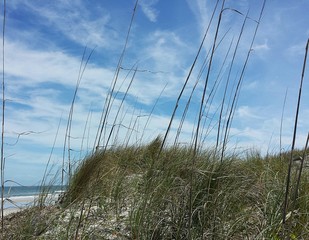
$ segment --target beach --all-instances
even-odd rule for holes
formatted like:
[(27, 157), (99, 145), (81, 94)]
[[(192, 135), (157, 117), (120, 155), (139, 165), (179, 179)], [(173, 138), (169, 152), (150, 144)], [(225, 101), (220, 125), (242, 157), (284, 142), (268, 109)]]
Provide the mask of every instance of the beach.
[[(21, 196), (9, 197), (4, 199), (4, 203), (3, 216), (6, 216), (12, 213), (18, 212), (22, 210), (35, 205), (38, 201), (40, 196), (38, 195), (35, 195), (31, 196)], [(47, 194), (46, 198), (44, 202), (44, 205), (49, 205), (53, 204), (57, 201), (59, 197), (59, 193), (56, 193), (52, 194)], [(0, 217), (1, 215), (3, 213), (0, 213)]]

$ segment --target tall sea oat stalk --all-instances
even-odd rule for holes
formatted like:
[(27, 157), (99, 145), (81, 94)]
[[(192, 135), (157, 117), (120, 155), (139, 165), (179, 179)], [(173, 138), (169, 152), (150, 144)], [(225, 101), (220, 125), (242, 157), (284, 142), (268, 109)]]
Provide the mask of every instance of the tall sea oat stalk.
[(285, 95), (283, 104), (281, 117), (280, 128), (280, 133), (279, 146), (279, 150), (280, 158), (282, 161), (282, 137), (283, 121), (284, 113), (287, 96), (288, 90), (287, 88)]
[(62, 169), (62, 176), (61, 183), (63, 186), (64, 182), (65, 162), (65, 158), (66, 146), (67, 144), (68, 158), (68, 165), (67, 172), (69, 179), (71, 176), (71, 161), (70, 156), (71, 148), (70, 144), (71, 132), (72, 123), (74, 110), (74, 107), (77, 95), (78, 90), (84, 73), (86, 69), (88, 63), (94, 51), (94, 49), (92, 49), (92, 50), (88, 56), (84, 63), (84, 61), (86, 54), (87, 47), (85, 47), (80, 65), (78, 77), (71, 105), (68, 118), (64, 142), (63, 156)]
[(121, 67), (122, 69), (122, 64), (126, 51), (132, 27), (137, 9), (138, 4), (138, 0), (136, 0), (135, 4), (131, 18), (129, 27), (127, 33), (124, 46), (122, 51), (116, 68), (115, 73), (109, 92), (106, 97), (100, 120), (98, 129), (95, 140), (95, 144), (93, 149), (93, 153), (99, 149), (101, 140), (102, 138), (103, 131), (106, 127), (106, 124), (109, 113), (111, 109), (113, 93), (114, 93), (116, 84), (118, 82), (118, 78)]
[(133, 75), (130, 82), (122, 99), (121, 102), (120, 106), (119, 106), (115, 117), (114, 120), (113, 124), (110, 131), (104, 148), (104, 152), (106, 151), (110, 140), (113, 132), (116, 125), (116, 124), (118, 117), (119, 114), (123, 104), (125, 100), (129, 90), (130, 89), (136, 74), (137, 68), (137, 66), (134, 71)]
[(4, 218), (3, 214), (4, 212), (3, 206), (4, 208), (4, 168), (5, 164), (4, 151), (4, 138), (5, 118), (5, 72), (4, 74), (5, 66), (4, 58), (5, 54), (5, 47), (4, 49), (5, 41), (5, 30), (6, 10), (6, 0), (4, 0), (3, 3), (3, 21), (2, 42), (2, 69), (3, 67), (2, 76), (2, 121), (1, 142), (1, 226), (2, 232), (3, 234), (4, 220), (3, 222)]
[[(253, 37), (251, 41), (250, 47), (247, 53), (247, 55), (243, 66), (241, 72), (236, 88), (233, 98), (228, 117), (225, 128), (225, 132), (224, 134), (222, 150), (221, 155), (221, 163), (223, 160), (225, 151), (228, 139), (230, 129), (233, 118), (237, 103), (239, 94), (243, 80), (244, 75), (247, 65), (252, 49), (260, 23), (264, 10), (266, 2), (266, 0), (264, 0), (263, 3), (262, 8), (260, 12), (259, 18), (256, 25)], [(246, 22), (247, 17), (247, 15), (245, 20)]]
[(298, 174), (297, 181), (294, 194), (294, 198), (293, 200), (294, 206), (295, 206), (298, 196), (300, 184), (302, 173), (304, 165), (304, 161), (305, 161), (307, 157), (307, 153), (309, 142), (309, 133), (308, 131), (307, 138), (305, 146), (302, 157), (301, 162), (300, 168)]
[(207, 36), (212, 22), (219, 2), (219, 0), (217, 0), (215, 7), (212, 14), (211, 18), (204, 35), (194, 60), (190, 68), (189, 72), (185, 81), (180, 92), (176, 101), (175, 108), (174, 106), (173, 112), (170, 119), (169, 124), (166, 131), (163, 139), (162, 144), (160, 148), (159, 154), (160, 156), (161, 151), (162, 151), (165, 144), (172, 125), (175, 115), (179, 105), (180, 100), (191, 76), (193, 70), (195, 66), (201, 51), (204, 45), (205, 40)]
[(288, 207), (288, 199), (290, 184), (291, 173), (293, 160), (293, 153), (295, 146), (296, 137), (297, 131), (298, 118), (301, 99), (302, 89), (305, 71), (307, 58), (309, 42), (309, 38), (307, 41), (303, 65), (301, 79), (299, 89), (298, 99), (296, 113), (294, 125), (294, 129), (292, 143), (291, 149), (290, 158), (288, 169), (288, 172), (286, 182), (286, 186), (284, 202), (283, 211), (283, 216), (282, 220), (283, 226), (283, 230), (285, 230), (286, 226), (286, 215)]

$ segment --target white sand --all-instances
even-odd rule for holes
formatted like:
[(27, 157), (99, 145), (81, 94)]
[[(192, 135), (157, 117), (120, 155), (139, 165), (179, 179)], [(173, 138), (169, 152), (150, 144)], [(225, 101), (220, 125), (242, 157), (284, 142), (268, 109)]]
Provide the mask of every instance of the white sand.
[[(7, 216), (7, 215), (21, 211), (23, 209), (17, 208), (10, 208), (8, 209), (4, 209), (3, 214), (3, 216)], [(0, 215), (1, 217), (1, 213), (0, 211)]]

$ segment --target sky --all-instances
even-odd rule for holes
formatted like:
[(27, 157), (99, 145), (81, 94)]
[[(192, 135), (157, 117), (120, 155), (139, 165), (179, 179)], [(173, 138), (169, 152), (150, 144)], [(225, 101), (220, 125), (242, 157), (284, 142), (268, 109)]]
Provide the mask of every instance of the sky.
[[(108, 145), (144, 144), (165, 133), (178, 97), (188, 75), (208, 25), (210, 26), (196, 63), (180, 100), (168, 139), (168, 144), (173, 143), (186, 103), (190, 100), (190, 105), (179, 136), (178, 144), (185, 145), (192, 143), (192, 134), (196, 129), (199, 110), (205, 84), (208, 79), (201, 123), (200, 140), (206, 147), (215, 146), (219, 115), (226, 83), (229, 78), (222, 122), (226, 122), (230, 105), (234, 95), (238, 79), (242, 76), (241, 89), (238, 96), (232, 124), (229, 128), (228, 148), (241, 152), (256, 150), (264, 153), (291, 149), (297, 100), (306, 44), (309, 34), (309, 0), (294, 1), (280, 0), (267, 1), (252, 47), (251, 44), (263, 2), (254, 0), (226, 0), (216, 41), (216, 31), (222, 0), (218, 4), (211, 22), (216, 1), (196, 0), (140, 0), (135, 12), (114, 92), (105, 130), (100, 145), (106, 144), (109, 132), (113, 129)], [(135, 4), (134, 0), (59, 0), (47, 1), (25, 0), (6, 1), (6, 11), (4, 43), (1, 48), (1, 71), (4, 75), (5, 85), (5, 129), (4, 136), (5, 178), (7, 186), (16, 183), (24, 185), (40, 184), (46, 168), (48, 179), (58, 176), (63, 162), (67, 164), (69, 157), (74, 169), (81, 159), (92, 152), (100, 123), (100, 119), (115, 75), (115, 71), (124, 48)], [(297, 129), (296, 147), (304, 147), (309, 127), (309, 77), (308, 70), (305, 75)], [(65, 135), (73, 98), (74, 104), (69, 139)], [(216, 46), (210, 66), (209, 59), (215, 41)], [(241, 74), (249, 51), (249, 57), (243, 76)], [(1, 23), (3, 20), (3, 0), (1, 6)], [(244, 29), (241, 35), (241, 27), (246, 18)], [(78, 81), (79, 86), (74, 99), (74, 94)]]

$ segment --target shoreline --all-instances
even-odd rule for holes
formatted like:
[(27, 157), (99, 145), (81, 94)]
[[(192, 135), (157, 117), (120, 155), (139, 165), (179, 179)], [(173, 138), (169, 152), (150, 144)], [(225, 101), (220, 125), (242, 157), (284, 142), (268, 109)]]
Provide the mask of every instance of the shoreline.
[[(3, 215), (4, 217), (9, 215), (10, 214), (18, 212), (30, 207), (34, 206), (40, 198), (40, 195), (34, 195), (30, 196), (14, 196), (6, 198), (4, 198), (4, 202)], [(52, 205), (56, 203), (59, 198), (60, 194), (58, 193), (54, 193), (52, 194), (48, 194), (45, 198), (45, 205)], [(0, 210), (0, 217), (2, 216), (2, 212)]]

